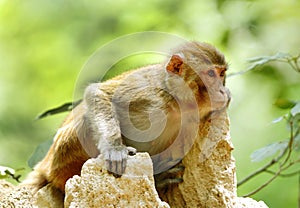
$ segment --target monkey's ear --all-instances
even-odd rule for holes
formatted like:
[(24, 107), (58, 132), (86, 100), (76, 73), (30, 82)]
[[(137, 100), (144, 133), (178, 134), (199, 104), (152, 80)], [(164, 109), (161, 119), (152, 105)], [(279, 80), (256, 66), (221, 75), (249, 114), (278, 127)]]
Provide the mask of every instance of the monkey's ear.
[(181, 56), (177, 54), (174, 55), (173, 54), (169, 61), (166, 68), (168, 72), (172, 72), (172, 73), (180, 75), (182, 74), (183, 64), (183, 60)]

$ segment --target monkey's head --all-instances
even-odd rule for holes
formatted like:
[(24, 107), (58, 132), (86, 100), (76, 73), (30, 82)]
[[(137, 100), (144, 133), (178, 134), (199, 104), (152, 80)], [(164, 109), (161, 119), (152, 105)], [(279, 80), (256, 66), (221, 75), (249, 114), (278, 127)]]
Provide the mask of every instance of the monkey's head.
[(225, 86), (225, 79), (227, 67), (227, 64), (223, 55), (213, 46), (205, 43), (195, 42), (190, 42), (175, 50), (174, 54), (171, 57), (166, 66), (167, 75), (166, 84), (169, 91), (178, 100), (185, 103), (196, 102), (200, 111), (200, 117), (204, 116), (212, 112), (222, 110), (227, 107), (230, 100), (230, 92)]

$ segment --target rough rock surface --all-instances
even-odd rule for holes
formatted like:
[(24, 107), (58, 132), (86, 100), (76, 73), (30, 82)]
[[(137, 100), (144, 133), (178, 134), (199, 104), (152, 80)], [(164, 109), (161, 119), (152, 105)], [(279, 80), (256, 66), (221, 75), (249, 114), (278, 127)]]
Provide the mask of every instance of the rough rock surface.
[(64, 198), (62, 194), (61, 196), (61, 192), (54, 191), (49, 185), (46, 185), (46, 186), (42, 188), (37, 192), (32, 201), (32, 205), (33, 204), (35, 208), (45, 208), (63, 208), (64, 206)]
[(262, 201), (260, 201), (258, 202), (250, 198), (237, 197), (234, 203), (234, 208), (253, 208), (251, 207), (256, 208), (268, 208), (266, 204)]
[(183, 178), (184, 182), (177, 186), (171, 185), (164, 193), (160, 193), (161, 198), (169, 203), (173, 207), (233, 207), (234, 198), (236, 197), (236, 187), (235, 162), (231, 154), (233, 147), (230, 140), (229, 129), (229, 122), (225, 113), (218, 116), (218, 118), (212, 119), (202, 124), (198, 135), (191, 149), (183, 159), (182, 163), (185, 167)]
[(1, 200), (5, 195), (6, 197), (6, 194), (14, 190), (15, 188), (15, 186), (5, 180), (0, 180), (0, 202)]
[[(182, 164), (186, 167), (182, 176), (184, 182), (177, 185), (171, 185), (162, 191), (159, 190), (159, 194), (163, 201), (168, 202), (171, 207), (215, 207), (222, 208), (233, 207), (237, 208), (244, 207), (267, 207), (263, 202), (258, 203), (252, 199), (251, 204), (247, 205), (248, 200), (240, 200), (237, 196), (237, 185), (236, 178), (235, 161), (231, 154), (233, 147), (230, 139), (229, 128), (229, 121), (226, 113), (224, 112), (217, 117), (213, 117), (209, 120), (201, 124), (199, 133), (193, 144), (192, 148), (185, 156), (182, 162)], [(245, 206), (241, 206), (241, 202), (245, 203)]]
[(1, 192), (0, 199), (0, 208), (32, 208), (32, 195), (30, 192), (30, 190), (25, 187), (16, 187), (13, 185), (9, 183), (4, 180), (0, 180), (0, 194)]
[(101, 156), (97, 158), (88, 160), (83, 166), (81, 176), (75, 176), (67, 181), (66, 188), (66, 195), (64, 200), (47, 186), (42, 188), (34, 197), (26, 187), (16, 187), (0, 179), (0, 208), (21, 207), (29, 208), (34, 207), (88, 207), (157, 207), (216, 207), (221, 208), (225, 207), (236, 208), (267, 208), (264, 202), (258, 202), (250, 198), (245, 198), (237, 197), (236, 188), (236, 183), (235, 162), (231, 154), (233, 147), (230, 140), (229, 129), (229, 121), (225, 113), (216, 118), (208, 121), (201, 125), (200, 131), (191, 149), (185, 156), (181, 164), (185, 165), (185, 169), (182, 175), (184, 182), (177, 185), (170, 185), (162, 190), (155, 191), (151, 158), (147, 153), (139, 153), (135, 156), (129, 158), (125, 174), (121, 178), (116, 178), (107, 172), (104, 168), (104, 162)]
[(101, 157), (88, 160), (83, 166), (81, 174), (81, 177), (75, 176), (67, 181), (66, 186), (65, 207), (145, 207), (169, 207), (167, 203), (161, 201), (155, 189), (152, 167), (152, 163), (150, 157), (147, 153), (138, 153), (136, 156), (129, 158), (125, 174), (120, 178), (116, 178), (110, 174), (104, 169), (104, 162)]

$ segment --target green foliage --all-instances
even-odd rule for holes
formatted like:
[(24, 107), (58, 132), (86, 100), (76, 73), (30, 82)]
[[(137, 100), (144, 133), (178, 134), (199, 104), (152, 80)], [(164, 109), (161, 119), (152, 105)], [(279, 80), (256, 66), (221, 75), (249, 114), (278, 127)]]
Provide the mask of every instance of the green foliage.
[[(268, 185), (278, 177), (283, 176), (290, 177), (296, 175), (300, 175), (300, 169), (292, 173), (284, 174), (284, 171), (289, 170), (294, 166), (300, 162), (300, 155), (296, 153), (299, 151), (300, 125), (300, 101), (296, 102), (288, 99), (279, 98), (275, 103), (276, 106), (282, 109), (289, 110), (286, 114), (280, 117), (273, 120), (272, 123), (275, 124), (280, 122), (285, 121), (289, 134), (289, 138), (285, 140), (281, 141), (274, 142), (264, 147), (254, 151), (251, 155), (252, 162), (259, 162), (266, 159), (268, 157), (272, 157), (271, 161), (248, 176), (238, 182), (238, 186), (242, 185), (254, 177), (264, 172), (273, 174), (273, 176), (268, 180), (253, 191), (244, 196), (249, 196), (254, 194), (260, 191)], [(251, 59), (250, 63), (254, 63), (250, 66), (250, 70), (255, 70), (258, 66), (262, 66), (272, 61), (278, 61), (284, 62), (290, 65), (295, 71), (300, 72), (300, 69), (298, 64), (300, 56), (292, 56), (288, 54), (283, 53), (279, 53), (274, 56), (267, 56)], [(276, 171), (270, 170), (274, 164), (278, 164), (278, 167)], [(279, 152), (278, 156), (274, 156)], [(293, 158), (295, 154), (296, 159)]]
[(288, 146), (288, 142), (286, 141), (280, 141), (268, 145), (264, 147), (254, 151), (251, 155), (251, 161), (254, 162), (259, 162), (267, 158), (268, 157), (274, 156), (277, 153), (282, 154), (282, 153), (287, 146)]
[(279, 108), (284, 109), (289, 109), (295, 106), (296, 104), (294, 101), (286, 99), (280, 98), (276, 100), (274, 104)]
[(9, 167), (1, 166), (0, 167), (0, 179), (11, 178), (17, 181), (18, 182), (20, 182), (19, 179), (21, 176), (22, 175), (16, 175), (16, 170), (13, 169)]
[(300, 114), (300, 101), (291, 109), (290, 113), (293, 118), (297, 118), (295, 117)]
[[(286, 121), (287, 127), (291, 136), (292, 137), (286, 140), (275, 142), (264, 147), (254, 151), (251, 155), (251, 158), (252, 162), (259, 162), (267, 158), (267, 157), (271, 157), (275, 155), (278, 151), (280, 156), (288, 147), (289, 143), (290, 142), (288, 141), (292, 139), (293, 145), (292, 149), (295, 150), (299, 150), (300, 128), (300, 102), (298, 102), (287, 100), (283, 100), (281, 104), (276, 106), (285, 109), (289, 108), (289, 113), (282, 116), (272, 121), (273, 124), (283, 121)], [(285, 103), (287, 104), (282, 104)]]
[(266, 56), (256, 57), (248, 59), (248, 62), (252, 64), (248, 67), (248, 70), (252, 70), (259, 66), (261, 66), (268, 63), (272, 61), (278, 61), (282, 59), (282, 60), (289, 59), (291, 56), (289, 54), (285, 53), (282, 53), (280, 52), (272, 56)]
[(6, 178), (11, 176), (9, 175), (13, 175), (15, 174), (15, 170), (11, 168), (3, 166), (0, 166), (0, 179)]
[(287, 53), (286, 53), (279, 52), (274, 55), (268, 56), (262, 56), (250, 58), (249, 57), (248, 61), (250, 64), (250, 65), (246, 70), (242, 71), (232, 74), (228, 75), (231, 76), (236, 75), (240, 75), (253, 70), (256, 69), (257, 69), (257, 67), (263, 66), (271, 62), (277, 61), (278, 62), (285, 62), (289, 64), (295, 71), (300, 72), (300, 68), (299, 63), (300, 59), (300, 55), (294, 56), (291, 55)]
[[(37, 114), (52, 106), (56, 106), (67, 101), (77, 100), (73, 95), (78, 74), (90, 55), (104, 44), (122, 35), (142, 31), (156, 30), (177, 34), (189, 39), (210, 42), (223, 51), (230, 64), (228, 72), (232, 74), (249, 69), (244, 64), (249, 57), (262, 57), (249, 64), (259, 69), (241, 76), (233, 76), (225, 82), (231, 90), (233, 99), (228, 110), (231, 120), (231, 133), (235, 149), (233, 153), (237, 164), (237, 175), (239, 180), (255, 169), (260, 168), (261, 163), (250, 163), (249, 156), (254, 150), (287, 137), (285, 116), (281, 122), (269, 125), (271, 119), (287, 114), (294, 104), (289, 102), (280, 102), (280, 100), (299, 100), (300, 82), (299, 73), (287, 67), (286, 62), (278, 62), (263, 56), (283, 51), (299, 55), (300, 35), (300, 1), (263, 0), (259, 1), (254, 0), (236, 1), (222, 0), (200, 1), (147, 0), (138, 2), (133, 0), (115, 1), (74, 1), (48, 0), (42, 1), (34, 0), (20, 1), (2, 0), (0, 4), (0, 161), (4, 166), (27, 167), (27, 161), (37, 145), (44, 141), (52, 139), (65, 114), (57, 114), (38, 121), (34, 120)], [(262, 199), (271, 207), (296, 207), (296, 198), (298, 191), (294, 184), (298, 181), (291, 177), (284, 180), (276, 180), (265, 189), (257, 193), (253, 198)], [(258, 179), (238, 189), (240, 195), (247, 193), (264, 182), (269, 175), (261, 174)], [(297, 56), (283, 56), (297, 70)], [(132, 61), (133, 65), (121, 63), (128, 69), (145, 64), (143, 60), (139, 62)], [(300, 139), (297, 135), (294, 139), (295, 151)], [(262, 63), (269, 59), (267, 65), (258, 66)], [(123, 47), (119, 50), (127, 50)], [(289, 190), (282, 192), (277, 190)]]
[(51, 140), (48, 140), (38, 145), (32, 155), (29, 159), (28, 161), (28, 165), (31, 169), (32, 168), (40, 161), (44, 158), (49, 149), (53, 142), (52, 138)]
[(47, 110), (39, 115), (38, 114), (37, 119), (41, 119), (46, 117), (49, 116), (61, 113), (68, 111), (70, 111), (76, 107), (82, 100), (80, 100), (73, 102), (69, 102), (65, 103), (60, 106)]

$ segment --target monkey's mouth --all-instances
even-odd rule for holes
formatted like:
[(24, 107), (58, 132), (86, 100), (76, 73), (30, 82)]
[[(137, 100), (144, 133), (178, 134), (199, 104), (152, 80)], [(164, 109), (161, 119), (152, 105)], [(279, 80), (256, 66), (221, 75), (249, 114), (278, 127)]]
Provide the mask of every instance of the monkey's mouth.
[(216, 94), (212, 93), (211, 92), (212, 97), (211, 102), (211, 106), (214, 112), (215, 111), (222, 111), (228, 108), (229, 104), (231, 100), (231, 94), (228, 88), (224, 87), (224, 90), (223, 90)]
[(211, 114), (210, 112), (210, 116), (213, 116), (218, 115), (226, 111), (229, 105), (230, 101), (230, 99), (228, 99), (226, 103), (223, 103), (223, 105), (221, 107), (212, 109)]

